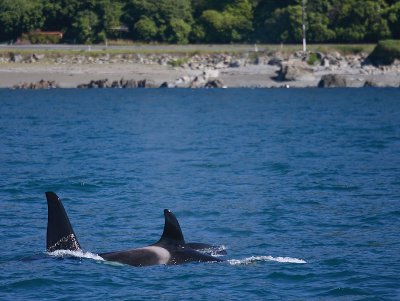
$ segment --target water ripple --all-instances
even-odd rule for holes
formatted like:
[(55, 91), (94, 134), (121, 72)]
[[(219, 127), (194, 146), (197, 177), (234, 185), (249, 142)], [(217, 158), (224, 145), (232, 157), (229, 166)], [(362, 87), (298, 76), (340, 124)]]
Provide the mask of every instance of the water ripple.
[[(17, 91), (0, 89), (1, 118), (0, 177), (0, 300), (55, 300), (78, 299), (155, 300), (207, 300), (211, 299), (248, 300), (364, 300), (399, 300), (400, 213), (399, 209), (400, 189), (400, 89), (338, 89), (334, 91), (311, 89), (131, 90), (81, 90)], [(158, 266), (139, 269), (128, 266), (114, 265), (99, 260), (96, 253), (143, 246), (157, 241), (163, 232), (163, 208), (171, 208), (178, 218), (186, 240), (227, 246), (227, 263), (215, 264), (196, 263), (179, 266)], [(45, 254), (47, 211), (44, 191), (54, 190), (60, 195), (81, 244), (88, 254)]]

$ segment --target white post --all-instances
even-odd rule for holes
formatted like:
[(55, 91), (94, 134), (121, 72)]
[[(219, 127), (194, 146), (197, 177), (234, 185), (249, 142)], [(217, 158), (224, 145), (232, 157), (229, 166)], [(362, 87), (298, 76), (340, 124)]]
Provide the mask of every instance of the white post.
[(305, 17), (305, 10), (306, 0), (302, 0), (302, 24), (303, 40), (303, 52), (305, 52), (307, 51), (306, 42), (306, 34)]

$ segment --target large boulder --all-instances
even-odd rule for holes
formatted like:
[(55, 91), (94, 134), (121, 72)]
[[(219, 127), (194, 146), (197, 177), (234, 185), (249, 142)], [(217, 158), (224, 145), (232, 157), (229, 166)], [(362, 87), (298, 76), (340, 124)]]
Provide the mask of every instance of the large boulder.
[[(219, 74), (219, 70), (215, 70), (207, 69), (209, 70), (205, 70), (202, 74), (195, 77), (192, 81), (189, 86), (189, 88), (199, 88), (203, 87), (208, 84), (206, 83), (211, 83), (218, 79)], [(217, 81), (219, 82), (223, 85), (221, 81)]]
[(47, 89), (58, 88), (58, 84), (55, 81), (51, 80), (45, 80), (41, 79), (41, 80), (37, 82), (25, 83), (27, 82), (17, 84), (12, 87), (15, 89), (36, 89), (34, 90), (41, 89)]
[(102, 79), (104, 80), (100, 80), (96, 81), (96, 86), (97, 84), (98, 88), (106, 88), (110, 87), (110, 85), (108, 79)]
[(322, 76), (320, 82), (319, 80), (318, 87), (321, 88), (328, 88), (343, 87), (347, 87), (348, 85), (347, 81), (345, 76), (337, 74), (328, 74)]
[(331, 66), (332, 65), (340, 65), (340, 63), (343, 59), (343, 56), (338, 52), (333, 52), (328, 54), (324, 57), (324, 58), (328, 59)]
[(223, 80), (217, 79), (214, 79), (210, 80), (206, 83), (204, 87), (207, 88), (225, 88), (225, 86), (222, 81)]
[(311, 79), (313, 76), (313, 69), (309, 66), (303, 61), (295, 60), (291, 60), (286, 62), (281, 63), (281, 67), (279, 71), (278, 70), (277, 75), (275, 79), (279, 81), (293, 81), (301, 79)]
[(56, 82), (52, 80), (45, 80), (41, 79), (40, 81), (31, 84), (31, 89), (48, 89), (57, 88), (58, 86)]
[(188, 75), (184, 75), (176, 79), (175, 83), (175, 87), (180, 88), (185, 88), (189, 87), (192, 82), (194, 78)]
[(283, 60), (282, 58), (276, 56), (272, 58), (268, 61), (268, 65), (275, 66), (281, 66), (281, 64)]
[(79, 84), (77, 87), (78, 88), (107, 88), (111, 87), (111, 85), (108, 80), (109, 79), (100, 79), (98, 80), (92, 80), (88, 83)]
[(365, 81), (363, 86), (366, 87), (374, 87), (378, 88), (391, 87), (396, 86), (396, 84), (386, 83), (383, 81), (379, 81), (374, 79), (370, 79)]
[(230, 69), (231, 68), (238, 68), (242, 67), (246, 65), (246, 63), (244, 59), (238, 59), (233, 61), (229, 64)]
[(21, 54), (11, 53), (10, 54), (10, 61), (16, 63), (20, 63), (22, 62), (24, 58)]
[(146, 79), (142, 79), (144, 80), (139, 80), (137, 83), (137, 87), (140, 88), (155, 88), (157, 87), (154, 81), (152, 80)]
[(204, 86), (207, 82), (207, 78), (203, 75), (199, 75), (198, 77), (197, 75), (189, 85), (189, 88), (199, 88), (204, 87)]
[(162, 83), (159, 87), (160, 88), (172, 88), (173, 86), (166, 81)]
[(119, 83), (120, 87), (123, 88), (136, 88), (138, 87), (138, 83), (133, 79), (130, 79), (126, 80), (122, 78), (121, 79)]

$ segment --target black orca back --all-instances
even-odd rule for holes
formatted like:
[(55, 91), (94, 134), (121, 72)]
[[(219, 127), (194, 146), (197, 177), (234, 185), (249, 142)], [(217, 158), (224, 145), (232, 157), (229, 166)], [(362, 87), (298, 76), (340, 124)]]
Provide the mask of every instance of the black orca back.
[(68, 250), (75, 251), (80, 249), (80, 246), (78, 242), (67, 215), (63, 206), (58, 196), (53, 192), (45, 192), (48, 206), (48, 214), (47, 237), (47, 251), (52, 252), (58, 250)]
[(219, 262), (223, 260), (205, 253), (203, 253), (191, 248), (190, 246), (201, 249), (213, 247), (211, 245), (199, 243), (194, 243), (186, 244), (184, 238), (180, 225), (175, 215), (169, 210), (165, 208), (164, 213), (165, 220), (163, 233), (159, 241), (149, 246), (136, 249), (99, 254), (100, 256), (106, 260), (118, 262), (135, 266), (145, 266), (159, 264), (176, 265), (191, 262)]

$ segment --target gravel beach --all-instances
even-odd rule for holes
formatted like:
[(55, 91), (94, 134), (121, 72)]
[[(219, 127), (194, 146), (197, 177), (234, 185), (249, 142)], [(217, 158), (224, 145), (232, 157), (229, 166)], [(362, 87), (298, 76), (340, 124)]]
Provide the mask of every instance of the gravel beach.
[(41, 88), (41, 86), (31, 84), (41, 81), (53, 81), (58, 88), (75, 88), (79, 86), (98, 87), (90, 82), (103, 81), (105, 87), (109, 87), (114, 82), (123, 80), (141, 81), (146, 80), (152, 84), (142, 87), (159, 87), (198, 88), (205, 87), (210, 80), (219, 80), (214, 86), (233, 88), (240, 87), (263, 88), (317, 87), (325, 75), (333, 75), (341, 78), (331, 80), (329, 87), (341, 86), (352, 87), (372, 86), (377, 87), (400, 87), (400, 65), (398, 61), (389, 66), (374, 66), (367, 61), (367, 54), (351, 55), (342, 55), (336, 52), (332, 53), (316, 53), (317, 61), (310, 64), (310, 53), (295, 52), (290, 54), (243, 51), (235, 54), (218, 53), (206, 54), (163, 54), (158, 52), (143, 54), (107, 54), (95, 55), (75, 53), (62, 55), (38, 54), (33, 50), (19, 55), (11, 51), (0, 54), (0, 88)]

